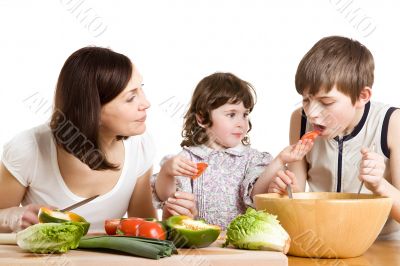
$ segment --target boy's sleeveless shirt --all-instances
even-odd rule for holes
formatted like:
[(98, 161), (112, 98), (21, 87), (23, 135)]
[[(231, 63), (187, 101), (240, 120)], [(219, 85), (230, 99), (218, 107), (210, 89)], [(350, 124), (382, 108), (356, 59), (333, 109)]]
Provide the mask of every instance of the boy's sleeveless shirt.
[[(363, 115), (359, 123), (350, 134), (341, 138), (337, 137), (328, 140), (321, 138), (317, 138), (311, 151), (307, 154), (306, 159), (309, 166), (307, 182), (311, 191), (323, 191), (338, 192), (357, 193), (361, 182), (358, 178), (361, 159), (361, 148), (366, 147), (372, 149), (375, 147), (375, 151), (379, 154), (383, 155), (386, 167), (384, 178), (391, 183), (390, 170), (390, 153), (387, 144), (387, 136), (389, 119), (395, 108), (379, 103), (374, 103), (370, 102), (366, 104)], [(393, 238), (393, 232), (400, 231), (400, 224), (389, 218), (384, 228), (381, 233), (381, 238)], [(300, 136), (313, 129), (311, 124), (307, 120), (303, 111)], [(371, 192), (363, 186), (361, 193), (366, 193), (371, 194)], [(397, 235), (400, 240), (400, 233)]]

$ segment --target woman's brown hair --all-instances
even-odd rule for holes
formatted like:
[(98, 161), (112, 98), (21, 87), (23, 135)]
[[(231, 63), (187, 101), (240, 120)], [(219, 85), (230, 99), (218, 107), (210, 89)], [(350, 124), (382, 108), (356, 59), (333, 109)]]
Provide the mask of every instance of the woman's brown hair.
[[(189, 108), (184, 117), (184, 124), (182, 133), (183, 141), (181, 142), (181, 146), (194, 146), (203, 144), (208, 142), (209, 138), (206, 133), (206, 128), (211, 127), (213, 123), (211, 119), (211, 111), (227, 103), (236, 104), (243, 102), (244, 107), (251, 112), (254, 107), (256, 99), (256, 94), (254, 89), (251, 84), (230, 73), (222, 73), (218, 72), (210, 75), (204, 78), (199, 82), (194, 91)], [(242, 141), (243, 145), (248, 145), (250, 142), (248, 135)], [(196, 115), (201, 119), (201, 123), (205, 128), (201, 127), (196, 119)], [(249, 120), (249, 128), (248, 133), (251, 129), (251, 123)]]
[[(70, 153), (86, 164), (92, 169), (97, 170), (118, 169), (118, 166), (107, 161), (106, 157), (100, 146), (99, 139), (99, 130), (101, 107), (115, 98), (127, 86), (132, 74), (132, 64), (129, 58), (123, 55), (106, 48), (94, 47), (85, 47), (74, 52), (66, 61), (60, 72), (55, 92), (55, 97), (54, 110), (51, 119), (50, 126), (56, 143), (66, 151)], [(119, 140), (124, 137), (118, 137)]]
[(331, 36), (322, 39), (315, 44), (307, 53), (303, 58), (299, 64), (295, 78), (295, 83), (297, 92), (302, 95), (305, 91), (311, 95), (315, 95), (321, 90), (328, 92), (335, 86), (340, 91), (351, 98), (353, 105), (360, 95), (362, 89), (367, 86), (372, 88), (374, 80), (374, 60), (370, 51), (363, 45), (357, 41), (345, 37), (335, 36)]

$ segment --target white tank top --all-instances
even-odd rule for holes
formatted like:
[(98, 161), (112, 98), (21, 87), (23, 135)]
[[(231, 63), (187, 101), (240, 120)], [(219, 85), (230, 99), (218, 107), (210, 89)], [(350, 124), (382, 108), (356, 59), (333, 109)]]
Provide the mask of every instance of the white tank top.
[[(82, 200), (83, 198), (71, 192), (65, 183), (60, 173), (57, 160), (56, 148), (50, 128), (46, 125), (42, 125), (23, 132), (16, 136), (4, 146), (2, 161), (5, 166), (8, 170), (23, 186), (28, 188), (26, 193), (21, 203), (23, 206), (31, 203), (38, 204), (46, 204), (60, 208), (60, 209)], [(155, 153), (155, 147), (151, 138), (147, 132), (142, 135), (131, 137), (123, 141), (125, 149), (125, 162), (122, 168), (120, 177), (116, 185), (107, 193), (80, 207), (72, 211), (86, 218), (91, 224), (89, 231), (94, 232), (104, 231), (104, 220), (112, 218), (120, 218), (124, 216), (128, 208), (129, 202), (138, 177), (142, 175), (152, 167), (153, 160)]]
[[(360, 180), (358, 179), (361, 156), (360, 150), (364, 147), (370, 148), (375, 147), (375, 152), (384, 156), (386, 167), (384, 178), (391, 183), (389, 158), (390, 154), (387, 144), (387, 135), (389, 119), (395, 108), (382, 104), (370, 102), (366, 104), (363, 115), (359, 123), (350, 134), (341, 138), (337, 137), (328, 140), (321, 138), (317, 138), (311, 151), (306, 155), (306, 159), (309, 166), (307, 182), (311, 191), (321, 191), (340, 192), (357, 193), (360, 185)], [(381, 233), (381, 238), (394, 238), (393, 231), (398, 233), (395, 238), (400, 239), (400, 225), (390, 217)], [(303, 111), (301, 126), (300, 136), (312, 129), (312, 125), (307, 120)], [(373, 193), (363, 186), (361, 193)]]

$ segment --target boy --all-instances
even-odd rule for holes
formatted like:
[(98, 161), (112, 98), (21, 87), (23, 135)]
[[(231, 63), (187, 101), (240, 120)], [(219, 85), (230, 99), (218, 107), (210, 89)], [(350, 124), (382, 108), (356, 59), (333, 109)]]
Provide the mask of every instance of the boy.
[(292, 184), (293, 190), (299, 192), (305, 190), (305, 185), (307, 180), (311, 191), (324, 191), (357, 193), (362, 181), (362, 193), (371, 193), (392, 198), (393, 204), (391, 215), (381, 233), (381, 239), (400, 239), (400, 166), (400, 110), (378, 103), (370, 102), (374, 77), (374, 61), (371, 53), (367, 48), (358, 42), (344, 37), (333, 36), (324, 38), (317, 42), (303, 58), (298, 67), (295, 79), (296, 91), (303, 96), (303, 108), (294, 111), (291, 118), (290, 133), (290, 142), (295, 144), (303, 134), (311, 130), (318, 130), (321, 135), (314, 140), (314, 146), (304, 159), (290, 164), (287, 171), (279, 171), (269, 184), (268, 191), (283, 194), (285, 193), (287, 184)]

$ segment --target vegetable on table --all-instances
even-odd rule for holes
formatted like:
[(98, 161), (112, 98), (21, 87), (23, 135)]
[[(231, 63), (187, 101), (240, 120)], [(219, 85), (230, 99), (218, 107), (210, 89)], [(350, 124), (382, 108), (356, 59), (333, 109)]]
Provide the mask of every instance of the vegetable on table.
[(166, 240), (166, 231), (163, 225), (154, 219), (150, 218), (146, 218), (146, 219), (134, 217), (131, 217), (123, 219), (113, 219), (105, 221), (105, 229), (108, 235), (113, 235), (117, 234), (120, 235), (141, 237), (162, 240)]
[(91, 236), (93, 237), (86, 236), (81, 239), (79, 243), (79, 248), (86, 248), (93, 249), (97, 248), (114, 250), (128, 253), (132, 255), (153, 259), (158, 259), (169, 256), (173, 254), (178, 254), (175, 246), (171, 241), (150, 239), (134, 237), (124, 236)]
[(117, 228), (117, 232), (116, 233), (120, 235), (134, 236), (138, 236), (138, 230), (141, 223), (144, 222), (144, 219), (140, 218), (133, 217), (129, 217), (131, 218), (121, 219), (119, 224)]
[(172, 216), (166, 220), (166, 224), (169, 232), (168, 239), (174, 242), (177, 247), (196, 248), (207, 247), (217, 239), (221, 231), (220, 227), (216, 225), (211, 225), (202, 220), (194, 220), (186, 216)]
[(115, 235), (121, 219), (107, 219), (109, 220), (105, 220), (105, 230), (108, 236), (109, 235)]
[(157, 222), (147, 221), (143, 221), (139, 226), (138, 231), (138, 235), (136, 236), (147, 238), (162, 240), (166, 240), (166, 232), (162, 224), (161, 224)]
[(58, 223), (73, 222), (77, 222), (81, 223), (84, 229), (84, 235), (86, 235), (89, 229), (90, 225), (83, 217), (78, 215), (78, 214), (71, 212), (62, 212), (58, 210), (52, 210), (45, 207), (41, 207), (38, 214), (38, 218), (40, 223)]
[(265, 250), (282, 251), (285, 255), (288, 251), (290, 246), (290, 238), (288, 234), (280, 224), (275, 215), (270, 214), (264, 211), (257, 211), (251, 208), (248, 208), (245, 214), (240, 215), (233, 219), (229, 225), (227, 231), (227, 237), (224, 246), (228, 246), (230, 244), (237, 248), (244, 249)]
[(197, 170), (198, 170), (197, 174), (191, 177), (192, 179), (196, 179), (197, 178), (205, 171), (208, 166), (208, 164), (204, 162), (200, 162), (198, 163), (197, 164)]
[(18, 246), (25, 250), (28, 250), (35, 253), (65, 253), (70, 249), (74, 249), (78, 247), (79, 241), (83, 235), (85, 229), (81, 223), (71, 222), (64, 223), (39, 223), (31, 226), (17, 233), (17, 242)]

